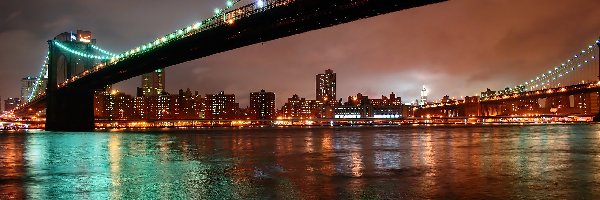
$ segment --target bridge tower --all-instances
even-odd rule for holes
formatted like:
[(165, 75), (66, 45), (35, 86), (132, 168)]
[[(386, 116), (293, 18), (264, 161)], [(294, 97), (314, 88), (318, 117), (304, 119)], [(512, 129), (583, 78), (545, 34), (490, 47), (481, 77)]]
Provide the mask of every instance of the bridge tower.
[(91, 89), (65, 88), (58, 90), (58, 84), (70, 79), (95, 65), (96, 60), (72, 53), (74, 51), (92, 54), (93, 49), (91, 45), (95, 43), (95, 40), (91, 39), (91, 32), (78, 30), (77, 33), (66, 32), (57, 36), (52, 40), (48, 41), (49, 47), (48, 76), (47, 93), (47, 105), (46, 130), (51, 131), (89, 131), (94, 130), (93, 99), (94, 90)]

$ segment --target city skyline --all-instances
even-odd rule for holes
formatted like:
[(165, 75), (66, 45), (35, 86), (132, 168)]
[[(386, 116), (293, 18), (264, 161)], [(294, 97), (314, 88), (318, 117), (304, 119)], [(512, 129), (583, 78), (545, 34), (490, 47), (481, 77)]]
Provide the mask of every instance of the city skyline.
[[(572, 52), (595, 39), (600, 31), (600, 22), (589, 20), (599, 12), (593, 9), (600, 2), (579, 0), (570, 2), (554, 1), (550, 3), (543, 1), (514, 2), (498, 1), (481, 2), (455, 1), (432, 5), (317, 31), (235, 50), (167, 68), (166, 91), (173, 91), (179, 88), (193, 88), (209, 94), (224, 90), (239, 94), (264, 88), (274, 92), (279, 96), (288, 97), (296, 93), (304, 97), (311, 97), (314, 86), (308, 84), (315, 72), (329, 67), (340, 74), (338, 96), (343, 97), (359, 92), (373, 96), (394, 92), (408, 101), (418, 98), (421, 85), (426, 84), (433, 99), (440, 99), (443, 95), (470, 96), (489, 88), (500, 89), (512, 84), (521, 82), (560, 62)], [(187, 8), (170, 5), (157, 6), (151, 3), (126, 2), (115, 8), (96, 2), (89, 2), (84, 5), (76, 3), (66, 6), (59, 3), (46, 6), (53, 10), (66, 10), (62, 12), (37, 11), (17, 2), (3, 2), (0, 29), (3, 42), (0, 65), (7, 78), (0, 81), (2, 88), (0, 95), (7, 97), (19, 97), (19, 79), (37, 74), (41, 60), (35, 60), (45, 53), (46, 40), (61, 32), (79, 29), (90, 29), (101, 46), (117, 52), (150, 40), (172, 29), (181, 27), (210, 15), (213, 8), (222, 5), (220, 1), (204, 2), (184, 2)], [(98, 19), (86, 15), (101, 15), (97, 11), (89, 13), (92, 8), (116, 9), (129, 15), (126, 19), (117, 14)], [(139, 79), (134, 78), (114, 86), (118, 89), (134, 95)], [(182, 9), (171, 16), (158, 15), (145, 15), (153, 6), (166, 10)], [(14, 45), (9, 41), (19, 41), (21, 45)], [(131, 6), (135, 3), (141, 7), (136, 9)], [(247, 102), (244, 96), (239, 102)], [(58, 16), (52, 13), (64, 13)], [(279, 98), (278, 105), (283, 103)]]
[(8, 0), (0, 4), (0, 199), (385, 199), (600, 199), (600, 151), (600, 26), (599, 0), (247, 0), (218, 0), (161, 2), (136, 0), (117, 2), (93, 0), (83, 1), (45, 0), (33, 2)]

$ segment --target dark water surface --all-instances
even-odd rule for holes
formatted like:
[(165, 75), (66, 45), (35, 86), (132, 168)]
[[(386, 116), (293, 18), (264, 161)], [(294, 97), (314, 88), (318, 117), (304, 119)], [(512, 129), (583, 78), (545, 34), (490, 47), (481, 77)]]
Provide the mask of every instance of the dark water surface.
[(101, 132), (83, 133), (55, 133), (38, 131), (20, 132), (0, 132), (0, 199), (286, 199), (600, 199), (600, 125), (545, 125), (539, 126), (428, 127), (338, 128), (252, 129), (203, 129)]

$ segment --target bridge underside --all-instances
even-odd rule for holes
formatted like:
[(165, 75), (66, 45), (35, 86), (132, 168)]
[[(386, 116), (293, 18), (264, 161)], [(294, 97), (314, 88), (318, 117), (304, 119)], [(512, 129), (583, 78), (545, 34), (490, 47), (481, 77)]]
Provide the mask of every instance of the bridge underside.
[(406, 9), (446, 1), (445, 0), (297, 0), (295, 1), (283, 1), (286, 5), (273, 8), (267, 11), (236, 20), (233, 24), (224, 23), (209, 30), (171, 42), (155, 49), (109, 66), (99, 71), (83, 77), (56, 91), (47, 91), (47, 130), (68, 131), (78, 131), (93, 130), (93, 91), (100, 88), (150, 72), (185, 62), (253, 44), (277, 39), (305, 32)]
[(320, 0), (297, 0), (286, 6), (277, 7), (263, 13), (258, 13), (246, 18), (240, 19), (231, 24), (226, 24), (171, 43), (152, 51), (118, 63), (100, 71), (82, 78), (63, 89), (68, 90), (87, 89), (92, 88), (96, 89), (119, 82), (150, 72), (185, 62), (227, 51), (246, 46), (323, 28), (406, 9), (444, 1), (446, 0), (412, 0), (408, 1), (392, 0), (330, 0), (326, 1)]

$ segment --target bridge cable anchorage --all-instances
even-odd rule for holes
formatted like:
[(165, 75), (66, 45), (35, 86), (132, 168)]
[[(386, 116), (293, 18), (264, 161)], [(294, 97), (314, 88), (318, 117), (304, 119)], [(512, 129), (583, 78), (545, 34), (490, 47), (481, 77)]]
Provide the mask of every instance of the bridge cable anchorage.
[(550, 69), (547, 73), (545, 72), (538, 76), (517, 86), (499, 92), (499, 94), (504, 94), (508, 93), (521, 92), (538, 89), (548, 88), (560, 86), (562, 82), (560, 80), (567, 81), (567, 76), (569, 74), (576, 79), (566, 84), (562, 84), (564, 86), (571, 84), (586, 83), (586, 76), (595, 73), (588, 72), (583, 70), (594, 70), (587, 67), (598, 60), (596, 56), (598, 49), (598, 45), (588, 45), (587, 47), (576, 54), (559, 65)]

